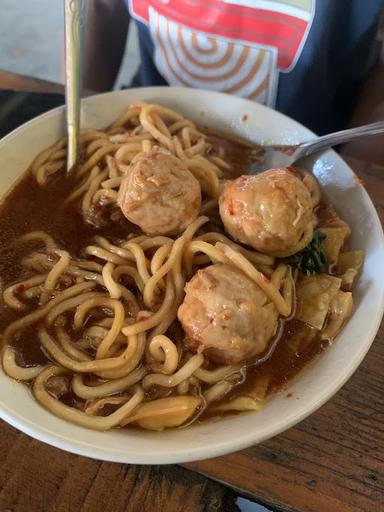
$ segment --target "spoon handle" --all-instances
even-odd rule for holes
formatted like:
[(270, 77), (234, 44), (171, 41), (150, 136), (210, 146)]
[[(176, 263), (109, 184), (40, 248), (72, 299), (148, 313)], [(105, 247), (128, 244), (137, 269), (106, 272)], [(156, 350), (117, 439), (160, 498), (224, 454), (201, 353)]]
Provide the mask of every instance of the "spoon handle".
[(295, 160), (308, 156), (318, 151), (360, 138), (366, 136), (384, 134), (384, 121), (379, 121), (377, 122), (361, 126), (354, 128), (348, 129), (318, 137), (317, 139), (308, 141), (300, 144), (295, 152)]
[(80, 110), (81, 85), (82, 55), (82, 28), (85, 18), (84, 14), (85, 6), (84, 0), (64, 0), (65, 18), (65, 82), (66, 104), (66, 115), (68, 142), (67, 171), (68, 173), (72, 170), (78, 160), (79, 142)]

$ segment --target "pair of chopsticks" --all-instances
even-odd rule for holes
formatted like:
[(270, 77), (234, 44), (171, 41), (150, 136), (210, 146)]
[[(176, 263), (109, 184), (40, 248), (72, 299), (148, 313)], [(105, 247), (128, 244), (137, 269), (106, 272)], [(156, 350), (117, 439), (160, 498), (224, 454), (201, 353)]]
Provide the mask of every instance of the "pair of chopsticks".
[(76, 166), (79, 150), (80, 109), (82, 70), (82, 31), (85, 20), (85, 0), (64, 0), (65, 18), (65, 83), (66, 105), (66, 116), (68, 143), (67, 154), (67, 174)]

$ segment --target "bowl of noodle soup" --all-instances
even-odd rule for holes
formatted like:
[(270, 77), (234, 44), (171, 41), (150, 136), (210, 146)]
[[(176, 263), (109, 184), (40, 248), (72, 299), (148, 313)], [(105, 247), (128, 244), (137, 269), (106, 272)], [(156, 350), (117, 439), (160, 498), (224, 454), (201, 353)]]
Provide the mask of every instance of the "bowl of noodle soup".
[[(332, 150), (309, 162), (317, 181), (308, 172), (284, 170), (278, 179), (303, 182), (309, 190), (318, 230), (329, 243), (328, 270), (316, 275), (301, 275), (289, 258), (304, 250), (315, 236), (307, 223), (292, 249), (257, 250), (243, 227), (227, 226), (223, 210), (232, 208), (231, 198), (242, 193), (244, 182), (236, 182), (251, 160), (260, 158), (262, 144), (294, 144), (314, 135), (295, 121), (256, 103), (214, 92), (166, 87), (119, 91), (83, 99), (81, 163), (68, 180), (62, 175), (66, 154), (64, 111), (60, 107), (27, 123), (0, 141), (2, 208), (0, 212), (1, 244), (7, 248), (0, 262), (3, 300), (1, 313), (2, 349), (0, 418), (33, 437), (73, 453), (110, 461), (151, 464), (176, 463), (213, 457), (248, 447), (282, 432), (315, 411), (347, 381), (367, 353), (380, 324), (384, 305), (384, 244), (381, 224), (369, 197), (345, 162)], [(222, 335), (207, 320), (230, 284), (240, 300), (226, 298), (226, 311), (241, 310), (237, 326), (239, 341), (234, 350), (221, 323)], [(172, 165), (177, 192), (168, 197), (163, 186)], [(221, 188), (226, 179), (237, 184), (227, 205)], [(161, 211), (152, 210), (161, 190)], [(244, 333), (246, 323), (259, 348)], [(142, 176), (154, 185), (143, 191)], [(210, 297), (209, 304), (200, 305), (201, 295)], [(264, 318), (254, 331), (253, 317)], [(296, 398), (288, 401), (287, 390)], [(205, 333), (195, 337), (196, 328)]]

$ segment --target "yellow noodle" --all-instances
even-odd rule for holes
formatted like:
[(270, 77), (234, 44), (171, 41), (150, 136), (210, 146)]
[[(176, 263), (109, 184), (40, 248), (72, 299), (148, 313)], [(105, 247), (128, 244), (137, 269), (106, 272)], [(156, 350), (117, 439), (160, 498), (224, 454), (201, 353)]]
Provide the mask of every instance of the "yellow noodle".
[(56, 326), (56, 335), (59, 341), (67, 355), (79, 361), (87, 361), (91, 360), (91, 357), (76, 346), (76, 344), (72, 341), (70, 337), (61, 325)]
[(218, 203), (217, 199), (210, 199), (203, 202), (200, 210), (200, 214), (202, 215), (206, 215), (214, 210), (217, 210), (218, 208)]
[(97, 373), (121, 367), (127, 363), (135, 353), (137, 348), (137, 338), (133, 336), (127, 339), (127, 348), (118, 356), (101, 359), (79, 361), (67, 355), (58, 345), (47, 331), (43, 327), (39, 329), (38, 334), (40, 342), (53, 359), (62, 366), (75, 372), (86, 373)]
[(26, 291), (31, 288), (41, 284), (45, 281), (47, 275), (43, 274), (44, 275), (38, 275), (24, 281), (19, 282), (6, 288), (3, 293), (3, 300), (7, 305), (9, 307), (17, 311), (21, 311), (27, 309), (28, 306), (21, 301), (14, 295), (18, 288), (22, 286), (24, 289), (22, 293), (24, 294), (24, 290)]
[(110, 178), (106, 180), (101, 183), (101, 187), (105, 189), (111, 189), (120, 187), (121, 182), (122, 178), (120, 177), (113, 177), (115, 178)]
[(129, 261), (134, 261), (134, 257), (131, 251), (127, 250), (122, 247), (117, 246), (111, 243), (106, 239), (103, 237), (99, 236), (95, 236), (94, 239), (97, 244), (101, 247), (105, 249), (114, 254), (116, 254), (122, 258)]
[(80, 283), (69, 288), (62, 292), (61, 294), (54, 298), (47, 304), (43, 307), (38, 309), (27, 315), (16, 320), (7, 327), (3, 334), (3, 340), (5, 344), (10, 340), (15, 333), (27, 327), (31, 324), (38, 321), (47, 316), (47, 314), (61, 302), (65, 300), (80, 294), (81, 293), (94, 287), (94, 283)]
[(188, 394), (189, 389), (190, 385), (189, 379), (186, 379), (176, 386), (177, 393), (180, 395), (184, 395)]
[(16, 243), (33, 241), (37, 240), (38, 241), (42, 241), (48, 249), (56, 248), (56, 244), (52, 237), (43, 231), (33, 231), (20, 236), (16, 241)]
[(244, 255), (246, 258), (257, 265), (259, 264), (266, 265), (274, 265), (275, 259), (274, 257), (251, 250), (246, 249), (240, 245), (234, 242), (224, 235), (224, 234), (216, 232), (208, 232), (198, 237), (198, 239), (208, 242), (221, 242), (225, 244)]
[(156, 105), (144, 104), (141, 110), (139, 119), (144, 129), (152, 135), (155, 139), (161, 143), (172, 152), (174, 152), (174, 147), (172, 141), (169, 137), (169, 131), (165, 134), (160, 130), (156, 126), (153, 119), (154, 110), (158, 114), (171, 118), (174, 121), (179, 121), (183, 118), (177, 113), (163, 107), (160, 107)]
[[(38, 285), (30, 288), (29, 288), (23, 292), (23, 297), (25, 297), (27, 299), (32, 299), (41, 296), (42, 291), (42, 287), (39, 285)], [(40, 276), (44, 278), (43, 280), (45, 280), (45, 275)]]
[(107, 262), (104, 266), (102, 271), (102, 275), (104, 282), (104, 284), (108, 290), (109, 294), (112, 299), (120, 299), (122, 292), (118, 285), (113, 278), (112, 274), (114, 270), (114, 266), (112, 262)]
[(150, 279), (150, 275), (148, 271), (148, 263), (143, 250), (140, 245), (130, 241), (123, 245), (124, 249), (129, 250), (132, 254), (136, 263), (138, 271), (145, 284)]
[(85, 193), (88, 189), (90, 184), (100, 171), (99, 167), (95, 166), (91, 171), (89, 175), (81, 185), (74, 189), (74, 190), (70, 195), (65, 201), (65, 204), (68, 204), (76, 199)]
[(194, 234), (204, 223), (208, 221), (208, 218), (202, 216), (195, 220), (174, 243), (169, 256), (167, 260), (157, 272), (146, 283), (143, 296), (144, 302), (147, 306), (153, 303), (156, 286), (159, 280), (165, 276), (177, 262), (177, 259), (181, 258), (184, 245), (190, 240), (191, 240)]
[(66, 374), (66, 370), (55, 366), (51, 366), (41, 372), (35, 380), (33, 387), (33, 393), (38, 402), (43, 406), (61, 418), (88, 428), (99, 430), (107, 430), (117, 425), (131, 413), (142, 401), (144, 397), (144, 391), (138, 386), (135, 387), (131, 398), (115, 412), (107, 416), (90, 416), (83, 412), (66, 405), (52, 397), (47, 391), (45, 386), (50, 377)]
[(87, 280), (94, 281), (100, 285), (104, 286), (104, 281), (102, 276), (98, 273), (94, 272), (90, 272), (79, 267), (74, 265), (70, 265), (66, 270), (66, 273), (70, 275), (74, 276)]
[(80, 142), (83, 144), (90, 142), (90, 141), (102, 138), (103, 139), (108, 139), (108, 135), (102, 131), (94, 129), (82, 129), (80, 135)]
[(208, 160), (202, 158), (201, 160), (196, 157), (192, 159), (186, 160), (185, 162), (189, 170), (200, 183), (203, 194), (204, 193), (210, 197), (214, 198), (218, 198), (220, 191), (220, 184), (219, 179), (216, 172), (209, 168), (208, 164)]
[(88, 313), (90, 309), (97, 307), (101, 307), (110, 309), (114, 311), (114, 320), (110, 329), (106, 337), (101, 341), (96, 354), (97, 359), (101, 359), (106, 357), (111, 346), (119, 334), (124, 322), (125, 312), (122, 303), (117, 300), (103, 297), (94, 297), (83, 301), (82, 305), (79, 305), (74, 316), (74, 328), (78, 329), (83, 325), (85, 317)]
[(105, 138), (96, 138), (89, 143), (86, 148), (85, 153), (86, 156), (89, 156), (96, 152), (98, 149), (111, 143)]
[(288, 265), (284, 263), (280, 263), (273, 273), (270, 280), (275, 285), (277, 289), (280, 289), (281, 285), (281, 284), (287, 273), (288, 269)]
[[(108, 171), (108, 175), (109, 179), (114, 179), (119, 177), (120, 173), (117, 164), (116, 159), (112, 157), (109, 155), (106, 156), (106, 160)], [(115, 141), (110, 141), (113, 142)]]
[(191, 158), (195, 155), (203, 153), (206, 148), (207, 144), (203, 138), (200, 138), (194, 145), (186, 149), (185, 152), (188, 157)]
[(135, 283), (136, 286), (142, 294), (144, 287), (144, 282), (136, 268), (132, 266), (128, 265), (119, 265), (114, 268), (112, 275), (115, 282), (119, 280), (122, 275), (127, 275), (131, 277)]
[(164, 374), (169, 375), (175, 372), (177, 367), (179, 358), (176, 346), (174, 344), (167, 336), (159, 335), (152, 338), (148, 347), (150, 353), (156, 361), (151, 364), (152, 370)]
[(124, 377), (131, 373), (133, 370), (139, 366), (143, 356), (145, 349), (145, 333), (140, 333), (137, 337), (135, 336), (129, 338), (129, 343), (131, 343), (135, 340), (134, 350), (123, 364), (111, 369), (107, 368), (98, 371), (97, 374), (99, 376), (106, 379), (119, 379)]
[(43, 186), (46, 184), (47, 180), (50, 176), (63, 169), (64, 164), (64, 160), (62, 161), (51, 161), (43, 165), (37, 170), (36, 175), (36, 180), (39, 185)]
[(218, 156), (211, 156), (208, 158), (210, 162), (214, 164), (218, 167), (226, 170), (230, 170), (231, 168), (231, 166), (221, 158)]
[(152, 275), (155, 275), (159, 270), (164, 263), (164, 262), (169, 255), (172, 249), (172, 247), (170, 244), (166, 244), (159, 247), (156, 252), (152, 258), (151, 263), (151, 271)]
[(128, 142), (119, 147), (115, 154), (115, 158), (118, 163), (129, 163), (136, 154), (142, 150), (142, 144), (137, 142)]
[(165, 294), (163, 301), (159, 309), (148, 318), (144, 320), (135, 323), (135, 324), (122, 328), (122, 332), (127, 336), (134, 335), (151, 329), (161, 322), (169, 313), (172, 307), (175, 296), (174, 288), (172, 283), (172, 279), (168, 276)]
[(235, 373), (239, 371), (241, 367), (237, 365), (229, 365), (227, 366), (223, 366), (218, 368), (214, 370), (209, 370), (202, 368), (196, 370), (193, 375), (199, 379), (199, 380), (209, 384), (213, 384), (226, 378)]
[(125, 264), (127, 260), (123, 258), (114, 254), (109, 251), (97, 246), (95, 246), (91, 245), (86, 247), (85, 252), (86, 254), (94, 256), (98, 258), (106, 261), (110, 261), (115, 264), (119, 265), (120, 264)]
[[(102, 294), (94, 292), (87, 292), (65, 300), (61, 300), (60, 303), (51, 308), (46, 317), (46, 323), (48, 327), (52, 326), (56, 319), (58, 317), (67, 311), (75, 308), (81, 304), (89, 299), (92, 299), (96, 297), (102, 296)], [(89, 283), (81, 283), (84, 284), (90, 284), (95, 285), (96, 283), (91, 282)], [(63, 294), (60, 294), (57, 298), (62, 297)]]
[(152, 141), (145, 139), (143, 140), (142, 141), (142, 152), (149, 152), (153, 146)]
[(241, 254), (222, 243), (218, 242), (216, 246), (221, 249), (224, 253), (232, 262), (235, 266), (241, 270), (257, 284), (264, 292), (267, 296), (275, 305), (280, 314), (287, 317), (290, 313), (291, 309), (290, 303), (288, 305), (274, 284), (260, 272)]
[[(92, 198), (95, 193), (98, 189), (101, 183), (107, 175), (107, 169), (102, 170), (104, 171), (99, 172), (99, 171), (95, 174), (94, 178), (90, 181), (87, 192), (85, 194), (82, 201), (82, 207), (83, 215), (85, 216), (90, 208), (92, 203)], [(97, 166), (93, 169), (99, 169)]]
[(17, 380), (22, 381), (32, 380), (36, 378), (41, 372), (44, 368), (43, 366), (21, 367), (16, 363), (15, 354), (14, 350), (9, 346), (3, 346), (2, 355), (2, 364), (4, 372), (9, 376)]
[(92, 197), (91, 201), (93, 205), (94, 204), (100, 203), (104, 205), (109, 204), (113, 204), (117, 203), (118, 193), (117, 191), (110, 189), (105, 189), (101, 188), (96, 191)]
[(193, 273), (193, 268), (194, 258), (195, 254), (200, 252), (206, 254), (210, 259), (214, 263), (219, 263), (230, 264), (229, 258), (224, 254), (222, 250), (206, 242), (198, 240), (193, 240), (186, 245), (184, 252), (184, 261), (183, 261), (186, 273), (188, 277), (191, 277)]
[[(154, 237), (147, 237), (147, 239), (146, 240), (142, 240), (139, 244), (143, 251), (147, 251), (149, 249), (160, 247), (161, 247), (168, 244), (172, 244), (174, 241), (172, 238), (163, 236), (158, 236)], [(133, 240), (130, 241), (133, 242)]]
[(146, 375), (147, 371), (143, 366), (134, 370), (126, 376), (112, 381), (104, 382), (91, 386), (87, 386), (83, 381), (83, 376), (78, 374), (74, 375), (72, 382), (72, 388), (76, 395), (81, 398), (86, 400), (100, 398), (119, 393), (124, 391), (131, 386), (139, 382)]
[(48, 274), (46, 279), (44, 285), (45, 290), (51, 290), (55, 289), (57, 282), (60, 277), (64, 272), (70, 263), (70, 257), (68, 252), (63, 250), (55, 249), (55, 253), (60, 256), (60, 260), (56, 263)]
[(51, 155), (52, 155), (59, 149), (63, 147), (65, 143), (64, 139), (60, 139), (62, 140), (52, 146), (49, 147), (45, 150), (40, 153), (33, 161), (31, 165), (31, 172), (35, 177), (38, 170), (46, 161), (50, 159)]
[(142, 382), (143, 388), (147, 389), (154, 385), (156, 385), (168, 388), (175, 387), (187, 378), (191, 376), (204, 362), (204, 356), (201, 354), (196, 354), (189, 359), (177, 372), (172, 375), (154, 374), (150, 374), (145, 377)]
[(84, 410), (85, 414), (92, 416), (98, 416), (98, 413), (107, 405), (120, 405), (125, 403), (129, 400), (130, 396), (120, 395), (122, 396), (109, 397), (98, 399), (87, 401)]
[(211, 387), (203, 393), (206, 404), (209, 404), (222, 398), (233, 388), (234, 384), (230, 382), (224, 380), (216, 383)]
[(109, 130), (109, 131), (114, 129), (118, 127), (124, 126), (129, 122), (133, 119), (132, 118), (136, 117), (140, 114), (141, 108), (141, 104), (135, 104), (133, 105), (132, 105), (120, 116), (118, 118), (111, 126)]
[(95, 166), (99, 164), (103, 157), (110, 153), (114, 153), (118, 146), (114, 144), (108, 144), (103, 146), (96, 151), (84, 164), (77, 169), (76, 174), (78, 178), (83, 176)]

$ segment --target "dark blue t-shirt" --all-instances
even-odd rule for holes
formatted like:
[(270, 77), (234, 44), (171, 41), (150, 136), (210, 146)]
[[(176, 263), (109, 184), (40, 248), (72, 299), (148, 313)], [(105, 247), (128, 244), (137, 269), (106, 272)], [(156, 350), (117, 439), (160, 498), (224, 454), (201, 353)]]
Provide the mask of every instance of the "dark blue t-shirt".
[(143, 86), (167, 84), (212, 89), (248, 98), (270, 106), (296, 119), (319, 134), (346, 126), (362, 83), (378, 57), (379, 48), (377, 29), (380, 13), (384, 6), (384, 0), (157, 0), (129, 0), (130, 13), (137, 20), (141, 53), (140, 82)]

